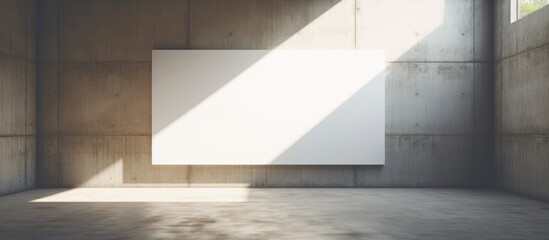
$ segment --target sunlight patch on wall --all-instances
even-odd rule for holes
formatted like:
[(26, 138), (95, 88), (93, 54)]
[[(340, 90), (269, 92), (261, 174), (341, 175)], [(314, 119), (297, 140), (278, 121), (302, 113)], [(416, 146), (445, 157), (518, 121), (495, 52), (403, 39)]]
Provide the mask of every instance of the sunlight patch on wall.
[[(313, 20), (308, 22), (300, 29), (276, 46), (272, 49), (355, 49), (355, 1), (339, 1)], [(287, 28), (287, 25), (299, 20), (284, 18), (277, 21), (277, 27), (282, 30)], [(313, 9), (315, 5), (310, 3), (320, 4), (322, 2), (312, 2), (305, 4)], [(295, 18), (307, 18), (307, 14), (296, 14)]]
[[(469, 11), (472, 4), (465, 4), (461, 1), (442, 1), (424, 0), (416, 1), (384, 0), (382, 1), (362, 1), (359, 11), (368, 12), (357, 15), (357, 39), (361, 39), (357, 43), (358, 49), (387, 49), (387, 61), (414, 61), (427, 57), (435, 59), (443, 51), (447, 51), (448, 46), (461, 46), (463, 41), (462, 34), (466, 29), (457, 29), (463, 26), (463, 14), (446, 14), (447, 9), (454, 9), (454, 11)], [(470, 25), (465, 25), (468, 30)]]
[[(90, 164), (85, 169), (93, 171), (95, 169), (97, 169), (97, 172), (87, 172), (83, 173), (80, 171), (67, 171), (65, 178), (69, 182), (75, 184), (68, 184), (81, 187), (94, 186), (111, 186), (115, 184), (121, 183), (123, 178), (122, 174), (123, 164), (123, 158), (113, 159), (98, 157), (98, 159), (90, 160)], [(91, 167), (96, 164), (98, 164), (98, 168)], [(96, 158), (94, 156), (89, 159)], [(74, 166), (78, 167), (82, 168), (82, 166)]]

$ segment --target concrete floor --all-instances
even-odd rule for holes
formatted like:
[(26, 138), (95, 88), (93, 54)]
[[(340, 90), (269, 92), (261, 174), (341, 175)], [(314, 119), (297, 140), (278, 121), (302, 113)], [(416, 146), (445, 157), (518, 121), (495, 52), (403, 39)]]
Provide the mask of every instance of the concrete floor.
[(549, 239), (549, 204), (501, 192), (461, 189), (241, 189), (167, 189), (138, 188), (130, 189), (113, 189), (88, 188), (84, 189), (40, 189), (0, 197), (0, 239), (461, 239)]

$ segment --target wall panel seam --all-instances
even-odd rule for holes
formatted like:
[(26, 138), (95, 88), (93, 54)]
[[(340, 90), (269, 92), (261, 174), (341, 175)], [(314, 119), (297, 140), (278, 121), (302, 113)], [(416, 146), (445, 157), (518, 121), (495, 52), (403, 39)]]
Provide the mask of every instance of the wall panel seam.
[(428, 61), (420, 60), (416, 61), (412, 60), (407, 60), (409, 61), (386, 61), (386, 63), (467, 63), (471, 64), (476, 63), (491, 63), (491, 61), (483, 61), (479, 60), (469, 61)]
[(491, 135), (489, 134), (485, 134), (479, 133), (477, 134), (387, 134), (384, 136), (389, 137), (467, 137), (484, 136)]
[[(27, 83), (28, 85), (27, 79), (28, 81), (27, 71), (28, 73), (27, 64), (27, 60), (26, 58), (25, 60), (25, 66), (24, 79), (25, 85), (24, 83), (25, 88), (24, 93), (24, 106), (25, 104), (24, 111), (25, 111), (24, 118), (24, 124), (25, 134), (29, 133), (28, 132), (27, 118), (28, 112), (28, 107), (27, 100), (28, 94), (27, 90), (28, 88)], [(26, 0), (24, 4), (24, 19), (25, 17), (24, 24), (24, 39), (25, 45), (24, 54), (25, 58), (27, 57), (27, 48), (28, 46), (27, 41), (28, 41), (27, 37), (28, 20), (27, 11), (28, 0)], [(27, 151), (27, 140), (25, 137), (24, 144), (24, 179), (23, 181), (25, 185), (24, 187), (26, 190), (27, 186), (27, 155), (26, 157)]]
[[(54, 136), (65, 137), (121, 137), (119, 136), (128, 137), (152, 137), (152, 134), (51, 134), (45, 133), (40, 135), (40, 137)], [(392, 133), (390, 134), (385, 134), (385, 136), (390, 136), (388, 137), (397, 136), (403, 137), (412, 136), (426, 137), (431, 136), (485, 136), (489, 134), (478, 133), (466, 134), (456, 134), (452, 133), (446, 134), (404, 134)], [(18, 136), (35, 136), (33, 135), (0, 135), (0, 137), (5, 136), (5, 137)]]
[(130, 61), (124, 60), (116, 61), (108, 60), (104, 61), (98, 60), (94, 60), (72, 61), (68, 61), (58, 60), (57, 63), (62, 64), (80, 64), (78, 63), (85, 64), (122, 64), (126, 63), (130, 64), (135, 63), (152, 63), (152, 61), (151, 60), (147, 61)]
[(501, 134), (503, 135), (499, 135), (499, 137), (508, 138), (549, 138), (549, 134)]
[[(57, 104), (57, 120), (56, 133), (59, 133), (60, 123), (60, 119), (59, 121), (60, 116), (59, 112), (60, 106), (60, 64), (59, 65), (60, 57), (60, 38), (59, 40), (61, 30), (60, 27), (60, 0), (57, 0), (56, 3), (57, 12), (56, 13), (56, 26), (57, 30), (56, 35), (57, 33), (56, 40), (56, 52), (57, 56), (56, 58), (57, 64), (56, 75), (57, 81), (56, 85), (57, 91), (57, 98), (56, 96)], [(56, 149), (57, 153), (56, 158), (56, 177), (55, 181), (57, 182), (55, 184), (58, 188), (60, 185), (61, 170), (60, 151), (60, 145), (61, 141), (59, 136), (56, 136)]]
[(511, 58), (516, 57), (523, 54), (527, 53), (532, 52), (545, 47), (549, 47), (549, 42), (547, 43), (546, 43), (537, 47), (532, 48), (528, 49), (525, 50), (517, 53), (516, 54), (505, 57), (503, 57), (499, 60), (500, 62)]
[(357, 5), (357, 0), (355, 0), (354, 3), (354, 48), (356, 51), (357, 47), (357, 13), (359, 10), (358, 6)]
[[(0, 53), (0, 57), (8, 58), (13, 59), (22, 60), (20, 61), (25, 61), (30, 60), (28, 61), (33, 61), (32, 59), (28, 59), (26, 56), (26, 46), (25, 48), (25, 56), (22, 57), (20, 56), (9, 54), (4, 53)], [(25, 38), (26, 40), (26, 37)]]
[(15, 134), (9, 135), (11, 134), (7, 134), (5, 135), (0, 135), (0, 137), (31, 137), (35, 135), (23, 134), (24, 135)]

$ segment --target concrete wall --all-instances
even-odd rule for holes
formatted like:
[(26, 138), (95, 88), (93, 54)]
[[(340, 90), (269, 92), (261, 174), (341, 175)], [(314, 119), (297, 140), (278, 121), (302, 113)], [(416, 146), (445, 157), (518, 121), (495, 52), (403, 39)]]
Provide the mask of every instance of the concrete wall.
[(495, 179), (499, 188), (543, 200), (549, 201), (549, 67), (549, 7), (545, 7), (511, 24), (510, 0), (498, 0), (495, 5), (495, 83), (496, 135)]
[[(437, 187), (486, 185), (492, 177), (488, 174), (492, 157), (492, 64), (491, 41), (492, 3), (488, 0), (309, 0), (148, 0), (95, 0), (44, 0), (39, 2), (39, 100), (39, 184), (46, 187), (75, 186), (224, 186), (246, 185), (257, 187)], [(386, 166), (375, 166), (151, 166), (151, 49), (272, 49), (276, 48), (355, 49), (385, 49), (387, 54), (386, 105)]]
[(35, 48), (36, 44), (35, 39), (36, 3), (32, 0), (0, 0), (0, 195), (32, 188), (36, 183), (36, 100)]

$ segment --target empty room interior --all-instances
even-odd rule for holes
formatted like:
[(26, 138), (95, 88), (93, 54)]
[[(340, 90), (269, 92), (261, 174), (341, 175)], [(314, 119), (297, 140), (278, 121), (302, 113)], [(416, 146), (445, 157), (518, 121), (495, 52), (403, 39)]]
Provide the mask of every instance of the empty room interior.
[(0, 239), (427, 239), (549, 239), (549, 0), (0, 0)]

